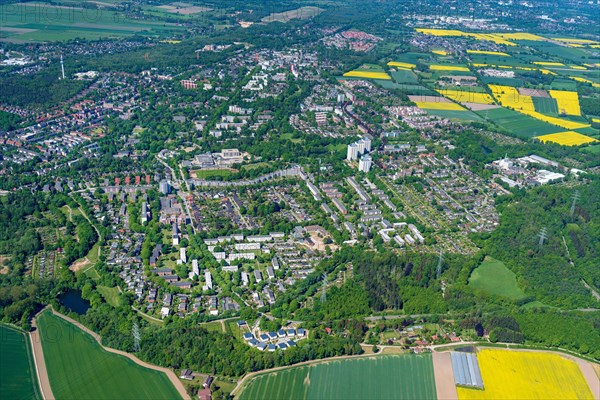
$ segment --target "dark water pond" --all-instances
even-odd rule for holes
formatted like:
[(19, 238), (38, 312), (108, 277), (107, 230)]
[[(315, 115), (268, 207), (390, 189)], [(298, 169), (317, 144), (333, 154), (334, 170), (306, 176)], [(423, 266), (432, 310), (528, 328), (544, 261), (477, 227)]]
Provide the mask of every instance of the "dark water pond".
[(85, 314), (90, 307), (89, 303), (81, 297), (81, 291), (77, 290), (69, 290), (63, 294), (59, 297), (59, 301), (66, 307), (71, 311), (81, 315)]

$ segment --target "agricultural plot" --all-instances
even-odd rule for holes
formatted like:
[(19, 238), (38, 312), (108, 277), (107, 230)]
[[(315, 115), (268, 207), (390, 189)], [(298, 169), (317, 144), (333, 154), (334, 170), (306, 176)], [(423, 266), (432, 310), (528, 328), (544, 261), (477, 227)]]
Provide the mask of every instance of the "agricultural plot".
[(403, 70), (399, 70), (395, 71), (389, 72), (395, 82), (401, 84), (418, 84), (418, 80), (416, 75), (411, 71)]
[(504, 263), (488, 256), (472, 273), (468, 283), (470, 287), (488, 294), (505, 297), (516, 300), (526, 297), (524, 291), (518, 287), (515, 273), (509, 270)]
[(406, 69), (413, 69), (417, 66), (414, 64), (402, 62), (391, 61), (386, 64), (391, 67), (396, 67)]
[(0, 324), (0, 398), (5, 399), (40, 399), (39, 390), (29, 343), (29, 337), (25, 334), (10, 327)]
[(592, 393), (579, 367), (576, 362), (568, 360), (557, 354), (517, 351), (484, 349), (478, 352), (478, 359), (483, 379), (484, 390), (457, 387), (457, 391), (459, 400), (544, 399), (593, 399)]
[(496, 109), (488, 110), (478, 112), (479, 115), (509, 132), (518, 136), (529, 138), (541, 135), (560, 132), (564, 130), (560, 128), (535, 119), (526, 115), (504, 108), (500, 108)]
[(368, 79), (391, 80), (391, 77), (386, 73), (381, 71), (361, 70), (355, 70), (344, 73), (343, 77), (363, 78)]
[(494, 100), (489, 94), (485, 93), (481, 93), (468, 90), (451, 90), (443, 89), (437, 91), (444, 96), (449, 98), (455, 101), (463, 103), (465, 102), (481, 104), (494, 104)]
[(71, 5), (58, 5), (42, 2), (29, 2), (27, 3), (18, 3), (5, 8), (2, 14), (2, 25), (0, 29), (0, 38), (18, 42), (37, 41), (60, 41), (81, 38), (93, 40), (103, 38), (119, 38), (134, 35), (143, 31), (145, 35), (158, 36), (165, 36), (174, 31), (183, 29), (173, 23), (141, 21), (129, 19), (115, 10), (107, 8), (93, 10)]
[(372, 398), (383, 399), (436, 399), (433, 366), (431, 354), (419, 355), (409, 354), (396, 356), (381, 356), (325, 362), (316, 364), (290, 368), (257, 376), (246, 384), (239, 396), (240, 400), (253, 399), (368, 399)]
[(142, 367), (125, 357), (105, 351), (92, 337), (75, 326), (50, 312), (45, 312), (36, 319), (40, 330), (44, 356), (53, 393), (58, 399), (92, 399), (96, 400), (129, 398), (176, 399), (181, 397), (164, 373)]
[(559, 112), (564, 114), (571, 115), (580, 116), (581, 114), (578, 96), (578, 93), (573, 91), (568, 91), (550, 90), (549, 92), (551, 97), (556, 100)]
[(545, 114), (558, 114), (558, 106), (556, 100), (552, 98), (540, 97), (531, 97), (536, 111)]
[(598, 140), (588, 136), (572, 131), (563, 132), (540, 136), (536, 138), (545, 143), (547, 142), (551, 142), (566, 146), (576, 146), (580, 145), (594, 142), (598, 142)]
[(435, 65), (435, 64), (429, 66), (430, 70), (435, 71), (452, 71), (465, 72), (469, 72), (469, 70), (467, 67), (455, 65)]

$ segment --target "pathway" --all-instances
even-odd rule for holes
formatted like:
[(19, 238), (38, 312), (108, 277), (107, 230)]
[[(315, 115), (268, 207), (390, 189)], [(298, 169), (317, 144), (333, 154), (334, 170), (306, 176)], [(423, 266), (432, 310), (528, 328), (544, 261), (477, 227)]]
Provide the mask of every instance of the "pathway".
[(50, 384), (42, 347), (41, 338), (36, 323), (36, 317), (41, 313), (47, 309), (45, 308), (33, 318), (32, 323), (33, 330), (29, 334), (34, 364), (41, 394), (43, 400), (55, 400)]

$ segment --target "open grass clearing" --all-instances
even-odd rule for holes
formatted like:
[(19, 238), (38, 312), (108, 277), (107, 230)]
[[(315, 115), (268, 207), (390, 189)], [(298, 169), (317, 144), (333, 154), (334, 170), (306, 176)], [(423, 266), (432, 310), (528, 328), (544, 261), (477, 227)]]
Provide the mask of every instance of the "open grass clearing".
[(472, 273), (469, 279), (469, 286), (477, 290), (483, 291), (488, 294), (505, 297), (516, 300), (526, 297), (524, 291), (518, 287), (515, 274), (507, 268), (505, 264), (500, 261), (488, 256)]

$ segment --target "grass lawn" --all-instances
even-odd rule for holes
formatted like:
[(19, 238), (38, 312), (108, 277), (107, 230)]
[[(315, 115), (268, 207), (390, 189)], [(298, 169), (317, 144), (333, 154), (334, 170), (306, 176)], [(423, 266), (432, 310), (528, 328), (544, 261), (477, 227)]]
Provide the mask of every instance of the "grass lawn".
[(101, 279), (99, 274), (98, 271), (96, 271), (95, 267), (89, 268), (91, 269), (86, 270), (85, 274), (95, 280)]
[(490, 257), (486, 257), (482, 264), (473, 271), (469, 281), (469, 286), (475, 289), (480, 290), (489, 294), (506, 297), (516, 300), (525, 297), (524, 291), (518, 287), (515, 274), (507, 268), (503, 262), (494, 259)]
[(119, 305), (119, 299), (120, 293), (117, 287), (114, 287), (110, 288), (106, 286), (97, 286), (97, 289), (99, 293), (103, 296), (106, 301), (106, 302), (114, 307), (118, 307)]
[(222, 326), (220, 321), (216, 321), (214, 322), (204, 323), (200, 324), (200, 327), (210, 332), (222, 332)]
[(41, 399), (39, 392), (29, 341), (29, 337), (25, 333), (8, 326), (0, 324), (0, 399)]
[(586, 152), (592, 154), (600, 154), (600, 145), (595, 145), (591, 146), (587, 146), (582, 148), (581, 151)]
[(194, 172), (197, 178), (200, 179), (209, 179), (213, 177), (228, 177), (231, 173), (232, 172), (226, 169), (218, 169), (208, 170), (204, 169), (202, 170), (195, 170)]
[(50, 312), (44, 312), (38, 319), (45, 360), (53, 393), (57, 399), (95, 399), (180, 399), (179, 395), (165, 374), (139, 366), (125, 357), (107, 352), (90, 336), (75, 326)]
[(239, 399), (403, 399), (435, 399), (436, 393), (431, 354), (418, 355), (408, 354), (395, 356), (390, 355), (331, 361), (309, 365), (289, 368), (274, 372), (259, 375), (248, 382), (239, 395)]
[(226, 334), (227, 333), (228, 333), (237, 338), (238, 340), (243, 341), (243, 333), (247, 332), (248, 330), (247, 328), (243, 327), (242, 331), (237, 325), (237, 319), (231, 319), (233, 320), (229, 320), (225, 321)]

